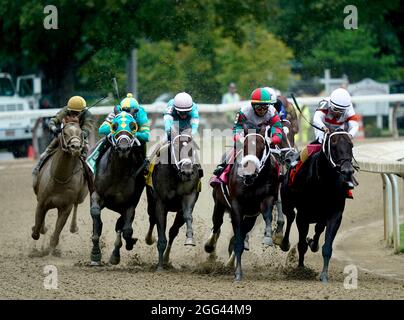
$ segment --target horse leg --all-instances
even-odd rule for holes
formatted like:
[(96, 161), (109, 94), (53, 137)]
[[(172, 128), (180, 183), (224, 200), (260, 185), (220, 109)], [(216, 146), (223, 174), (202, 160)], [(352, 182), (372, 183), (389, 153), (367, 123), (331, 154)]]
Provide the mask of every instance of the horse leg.
[(38, 202), (36, 209), (35, 220), (35, 224), (32, 228), (32, 237), (34, 240), (38, 240), (40, 236), (40, 233), (42, 229), (44, 226), (45, 220), (45, 216), (47, 211), (43, 206), (42, 204)]
[(245, 235), (243, 236), (242, 230), (241, 211), (237, 202), (233, 201), (232, 205), (231, 218), (233, 229), (235, 239), (234, 250), (235, 257), (236, 261), (235, 276), (235, 281), (242, 281), (242, 277), (241, 256), (244, 250), (244, 241)]
[(195, 246), (196, 244), (193, 237), (193, 228), (192, 226), (193, 218), (192, 214), (195, 203), (197, 198), (195, 197), (197, 196), (196, 192), (192, 193), (192, 194), (184, 196), (182, 201), (183, 215), (186, 225), (186, 239), (184, 245), (188, 245)]
[(58, 216), (54, 232), (51, 237), (50, 244), (50, 253), (55, 255), (56, 253), (55, 251), (57, 244), (58, 246), (60, 234), (69, 216), (72, 209), (72, 205), (68, 206), (68, 207), (61, 209), (58, 210)]
[(309, 224), (306, 222), (302, 221), (298, 217), (297, 221), (297, 225), (299, 236), (298, 248), (299, 256), (299, 261), (298, 266), (300, 267), (304, 267), (304, 256), (307, 251), (308, 247), (308, 245), (306, 239), (308, 232), (309, 228)]
[(320, 236), (324, 230), (327, 224), (320, 222), (315, 225), (315, 233), (312, 240), (309, 236), (306, 240), (312, 252), (317, 252), (319, 248), (319, 240)]
[(96, 191), (91, 194), (91, 206), (90, 211), (93, 222), (93, 230), (92, 237), (93, 247), (91, 253), (91, 265), (100, 265), (101, 259), (101, 250), (99, 244), (100, 237), (102, 233), (102, 228), (103, 224), (101, 218), (101, 200)]
[(164, 270), (164, 260), (163, 256), (167, 245), (167, 240), (165, 232), (166, 232), (167, 214), (167, 210), (165, 209), (163, 204), (162, 204), (160, 200), (156, 205), (156, 216), (157, 226), (158, 238), (157, 245), (159, 257), (158, 266), (157, 271), (161, 271)]
[(163, 259), (164, 259), (163, 263), (165, 264), (163, 265), (168, 265), (169, 261), (169, 257), (173, 241), (178, 234), (180, 229), (185, 222), (183, 216), (183, 212), (179, 211), (178, 211), (175, 217), (175, 219), (169, 231), (169, 239), (167, 247), (165, 250)]
[(220, 229), (223, 223), (223, 219), (225, 210), (225, 208), (222, 204), (217, 201), (216, 200), (212, 217), (213, 226), (212, 231), (209, 237), (204, 246), (205, 252), (210, 253), (214, 253), (216, 246), (217, 241), (220, 235)]
[(118, 219), (116, 223), (115, 229), (116, 233), (116, 239), (114, 243), (114, 249), (110, 257), (110, 258), (109, 262), (114, 265), (116, 265), (120, 263), (120, 249), (122, 246), (122, 241), (121, 236), (124, 223), (124, 220), (122, 214)]
[(290, 230), (296, 215), (294, 209), (295, 208), (285, 208), (285, 206), (283, 206), (283, 214), (285, 214), (287, 218), (287, 224), (284, 237), (283, 238), (280, 246), (281, 250), (285, 252), (289, 251), (290, 247), (289, 236), (290, 234)]
[(274, 197), (270, 196), (262, 202), (261, 207), (261, 211), (263, 215), (265, 223), (265, 228), (264, 237), (262, 243), (265, 245), (269, 246), (273, 246), (272, 233), (272, 214), (274, 201)]
[(285, 219), (282, 208), (282, 202), (279, 200), (277, 200), (275, 204), (277, 209), (277, 225), (275, 233), (275, 235), (273, 235), (273, 240), (276, 245), (281, 245), (283, 238), (283, 229), (285, 221)]
[(127, 210), (123, 216), (124, 216), (124, 224), (122, 229), (122, 233), (123, 237), (125, 240), (126, 244), (125, 248), (129, 251), (132, 250), (138, 239), (136, 238), (132, 238), (133, 232), (132, 224), (134, 219), (135, 213), (135, 207), (132, 207)]
[(157, 240), (153, 237), (153, 230), (156, 223), (155, 210), (155, 199), (153, 199), (152, 190), (151, 192), (148, 188), (145, 193), (147, 193), (148, 205), (147, 209), (149, 217), (149, 229), (146, 235), (145, 240), (146, 244), (151, 245)]
[(71, 233), (76, 233), (78, 232), (77, 221), (77, 213), (78, 203), (75, 203), (73, 209), (73, 213), (71, 221), (70, 230)]
[(341, 223), (342, 218), (341, 214), (336, 217), (328, 221), (327, 222), (327, 227), (325, 237), (325, 242), (322, 248), (323, 262), (323, 269), (320, 276), (320, 280), (324, 283), (328, 283), (328, 270), (329, 262), (331, 258), (332, 254), (332, 245), (337, 232)]

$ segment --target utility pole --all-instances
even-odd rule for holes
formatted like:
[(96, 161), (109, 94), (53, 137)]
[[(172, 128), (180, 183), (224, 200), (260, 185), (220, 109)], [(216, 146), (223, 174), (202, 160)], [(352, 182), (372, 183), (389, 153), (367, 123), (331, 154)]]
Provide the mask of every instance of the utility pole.
[(130, 54), (127, 65), (127, 92), (131, 92), (136, 100), (138, 97), (138, 89), (137, 82), (138, 84), (137, 77), (137, 49), (132, 49), (130, 53)]

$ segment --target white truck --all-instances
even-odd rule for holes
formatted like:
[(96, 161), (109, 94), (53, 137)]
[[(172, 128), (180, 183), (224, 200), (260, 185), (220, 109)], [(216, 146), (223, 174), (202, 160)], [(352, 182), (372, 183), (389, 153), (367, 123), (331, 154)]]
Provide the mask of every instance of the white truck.
[[(26, 75), (17, 77), (16, 88), (9, 73), (0, 73), (0, 115), (2, 112), (25, 111), (39, 109), (39, 101), (41, 94), (41, 79), (33, 75)], [(0, 150), (7, 150), (13, 153), (14, 157), (26, 157), (28, 148), (32, 143), (32, 131), (37, 119), (30, 116), (12, 115), (5, 117), (0, 117)]]

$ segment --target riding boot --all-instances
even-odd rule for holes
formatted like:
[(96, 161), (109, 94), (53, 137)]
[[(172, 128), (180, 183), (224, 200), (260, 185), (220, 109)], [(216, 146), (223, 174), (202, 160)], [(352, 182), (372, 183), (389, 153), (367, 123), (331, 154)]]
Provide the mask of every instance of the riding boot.
[(35, 167), (33, 168), (32, 175), (37, 176), (39, 173), (40, 169), (42, 166), (44, 162), (47, 157), (47, 153), (45, 152), (43, 153), (42, 153)]
[(55, 138), (54, 138), (45, 150), (41, 155), (36, 166), (34, 168), (32, 172), (33, 175), (36, 176), (38, 175), (41, 168), (44, 162), (48, 157), (48, 156), (54, 152), (59, 145), (59, 139)]
[(219, 164), (218, 165), (213, 172), (214, 175), (216, 176), (220, 176), (222, 174), (226, 167), (226, 161), (223, 162)]

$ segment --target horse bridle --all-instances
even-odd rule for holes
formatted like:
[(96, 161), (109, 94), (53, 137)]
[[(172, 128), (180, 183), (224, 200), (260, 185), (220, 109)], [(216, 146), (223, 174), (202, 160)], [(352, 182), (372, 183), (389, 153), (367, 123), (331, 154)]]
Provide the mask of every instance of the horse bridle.
[(64, 124), (62, 128), (61, 135), (61, 147), (64, 152), (69, 152), (68, 146), (72, 139), (79, 139), (80, 141), (80, 149), (81, 151), (84, 146), (84, 134), (85, 133), (81, 132), (81, 137), (79, 136), (72, 136), (66, 141), (64, 130), (69, 126), (77, 124), (76, 122), (69, 122), (65, 124)]
[[(259, 161), (258, 171), (257, 174), (259, 174), (264, 166), (268, 158), (271, 154), (271, 150), (268, 143), (268, 138), (269, 140), (268, 134), (266, 129), (265, 131), (265, 137), (262, 135), (258, 133), (253, 133), (247, 134), (244, 138), (243, 144), (244, 144), (247, 138), (247, 137), (252, 136), (260, 137), (264, 142), (265, 146), (264, 153), (262, 157)], [(243, 157), (242, 164), (244, 159), (250, 155), (248, 155)]]
[[(192, 155), (192, 160), (188, 158), (182, 159), (178, 161), (175, 152), (175, 141), (180, 138), (183, 137), (190, 138), (188, 139), (192, 140), (192, 136), (187, 134), (179, 134), (172, 139), (171, 144), (171, 153), (174, 159), (174, 163), (179, 171), (181, 171), (181, 166), (185, 164), (191, 164), (195, 163), (195, 150), (193, 150)], [(184, 142), (182, 143), (186, 143), (188, 142)]]
[[(332, 157), (331, 150), (331, 145), (330, 141), (332, 136), (337, 135), (348, 135), (350, 134), (344, 131), (336, 131), (338, 132), (329, 133), (325, 133), (322, 145), (322, 150), (326, 157), (329, 162), (333, 168), (341, 167), (343, 163), (347, 162), (347, 161), (351, 162), (352, 160), (353, 159), (346, 158), (338, 159), (336, 163)], [(326, 145), (328, 141), (328, 148), (326, 148)]]
[[(141, 144), (140, 142), (131, 132), (127, 131), (121, 131), (117, 134), (119, 134), (118, 138), (115, 137), (115, 133), (109, 133), (107, 137), (108, 139), (111, 143), (114, 148), (123, 140), (127, 140), (131, 149), (136, 143), (136, 146), (140, 146)], [(120, 134), (121, 132), (125, 134)]]

